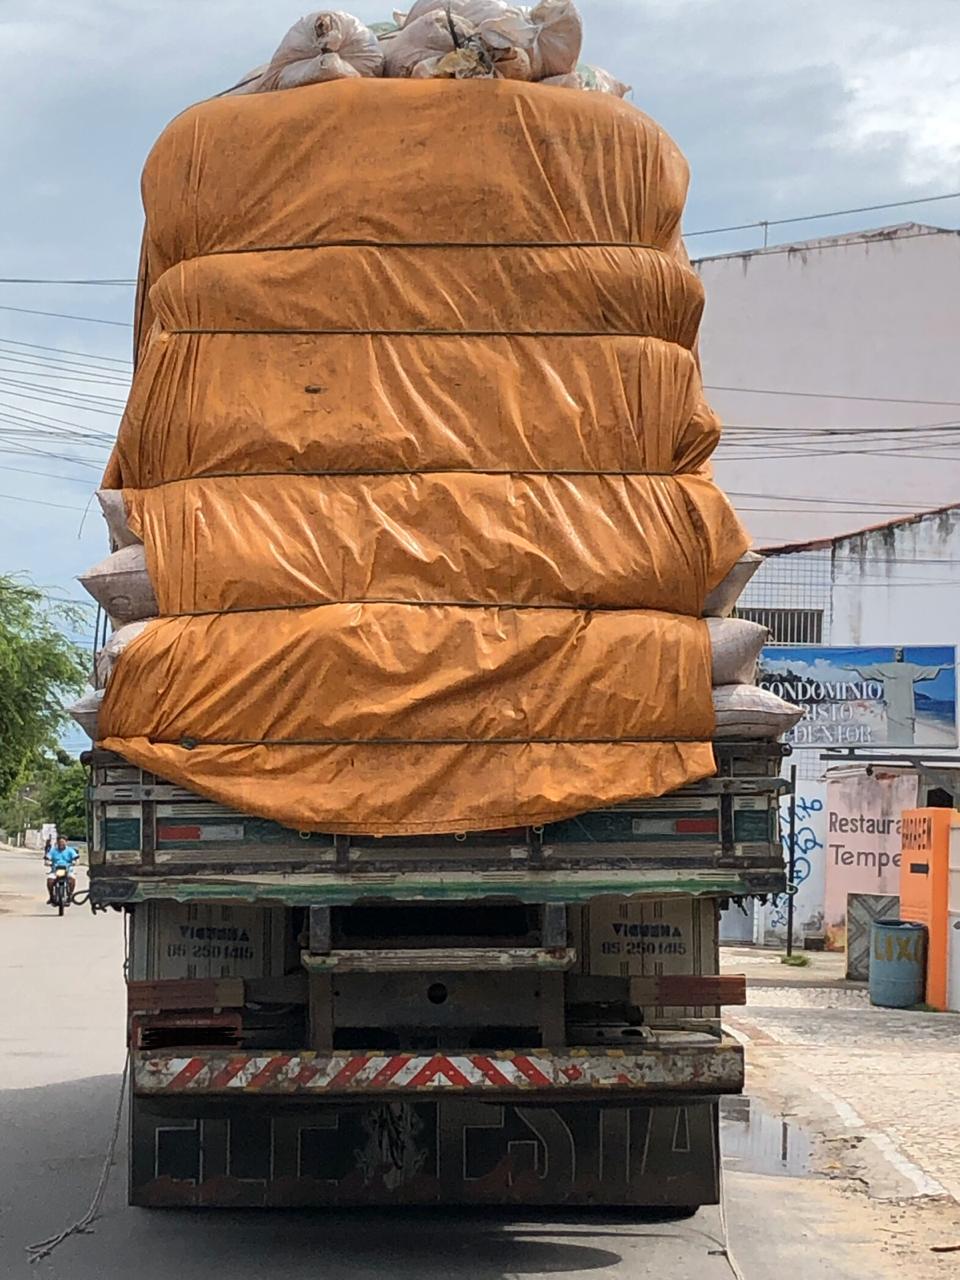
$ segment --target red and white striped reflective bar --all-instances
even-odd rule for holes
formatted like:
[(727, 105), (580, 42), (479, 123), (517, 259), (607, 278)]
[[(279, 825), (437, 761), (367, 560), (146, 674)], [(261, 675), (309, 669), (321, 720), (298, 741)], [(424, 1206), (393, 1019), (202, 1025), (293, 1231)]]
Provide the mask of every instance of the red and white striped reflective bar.
[(566, 1089), (736, 1091), (743, 1085), (743, 1056), (741, 1046), (727, 1039), (710, 1044), (629, 1050), (576, 1050), (555, 1054), (540, 1049), (524, 1053), (454, 1054), (258, 1053), (217, 1050), (170, 1054), (145, 1051), (134, 1054), (134, 1090), (141, 1094), (184, 1093), (218, 1095), (245, 1093), (272, 1094), (318, 1094), (466, 1092), (506, 1092)]

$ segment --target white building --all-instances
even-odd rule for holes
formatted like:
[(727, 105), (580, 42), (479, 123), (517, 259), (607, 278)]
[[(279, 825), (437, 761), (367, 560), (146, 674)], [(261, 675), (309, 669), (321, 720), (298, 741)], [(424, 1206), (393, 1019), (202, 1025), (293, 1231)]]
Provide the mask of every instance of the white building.
[[(953, 504), (917, 514), (896, 518), (845, 535), (764, 547), (765, 561), (740, 601), (742, 615), (767, 623), (777, 642), (853, 646), (960, 644), (960, 496)], [(960, 462), (952, 478), (956, 488), (960, 490)]]
[[(694, 264), (703, 279), (707, 300), (702, 335), (704, 381), (708, 397), (726, 424), (715, 471), (767, 559), (742, 601), (742, 612), (765, 622), (779, 642), (851, 646), (958, 644), (960, 640), (960, 365), (955, 351), (960, 324), (960, 232), (913, 223), (702, 259)], [(830, 855), (830, 805), (820, 750), (797, 751), (801, 813), (797, 849), (804, 884), (795, 902), (798, 920), (813, 930), (824, 911), (825, 864)], [(785, 932), (785, 910), (727, 914), (725, 936), (763, 940)], [(948, 801), (951, 773), (917, 772), (917, 803)], [(857, 793), (856, 803), (871, 807), (869, 779)], [(887, 856), (887, 848), (861, 851)], [(831, 791), (839, 805), (843, 787)]]
[(702, 334), (702, 359), (707, 396), (726, 424), (715, 471), (760, 547), (828, 537), (896, 516), (951, 504), (960, 497), (960, 365), (956, 352), (960, 323), (960, 231), (910, 224), (699, 260), (694, 264), (703, 279), (707, 298)]
[[(778, 643), (865, 647), (960, 645), (960, 501), (950, 506), (893, 520), (838, 537), (765, 548), (765, 561), (740, 601), (739, 614), (767, 624)], [(904, 768), (912, 754), (893, 750), (877, 752), (875, 768), (862, 762), (869, 753), (855, 752), (860, 762), (831, 768), (822, 748), (795, 751), (798, 778), (795, 852), (799, 889), (795, 903), (795, 938), (823, 930), (837, 938), (846, 893), (896, 894), (900, 833), (890, 820), (891, 806), (960, 805), (960, 776), (955, 749), (917, 752), (918, 767)], [(725, 914), (722, 936), (727, 941), (770, 941), (786, 937), (786, 911), (784, 902), (745, 913), (734, 910)]]

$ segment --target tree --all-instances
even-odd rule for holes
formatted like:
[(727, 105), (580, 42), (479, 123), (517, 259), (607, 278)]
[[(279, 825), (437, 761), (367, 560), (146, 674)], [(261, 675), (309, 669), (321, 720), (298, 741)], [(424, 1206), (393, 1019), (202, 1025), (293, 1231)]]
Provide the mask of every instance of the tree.
[(67, 758), (69, 762), (57, 761), (44, 770), (38, 789), (39, 808), (43, 821), (50, 821), (56, 824), (58, 833), (70, 839), (83, 839), (86, 835), (86, 797), (87, 775), (83, 766), (78, 761)]
[(38, 588), (20, 576), (0, 576), (0, 807), (7, 807), (40, 764), (44, 756), (55, 753), (58, 733), (66, 718), (64, 700), (83, 689), (88, 661), (82, 648), (69, 637), (69, 632), (88, 626), (87, 611), (82, 605), (54, 604)]

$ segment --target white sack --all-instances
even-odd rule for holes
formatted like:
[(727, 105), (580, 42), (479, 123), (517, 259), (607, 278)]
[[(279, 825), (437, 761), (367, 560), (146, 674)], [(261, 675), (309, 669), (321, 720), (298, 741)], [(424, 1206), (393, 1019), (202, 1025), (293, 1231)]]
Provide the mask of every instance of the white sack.
[(581, 63), (575, 71), (567, 74), (543, 78), (542, 83), (559, 87), (575, 88), (579, 90), (610, 94), (623, 98), (631, 91), (632, 87), (618, 79), (609, 72), (601, 68)]
[(99, 490), (96, 495), (108, 528), (112, 547), (116, 549), (142, 544), (142, 540), (135, 535), (129, 527), (122, 490), (117, 489)]
[(733, 611), (743, 591), (758, 569), (763, 558), (756, 553), (747, 551), (736, 563), (725, 578), (707, 595), (704, 605), (703, 613), (705, 617), (728, 617)]
[(530, 19), (538, 28), (532, 51), (533, 75), (538, 80), (575, 71), (580, 56), (583, 34), (581, 17), (573, 0), (543, 0), (530, 12)]
[(766, 627), (748, 620), (733, 618), (708, 618), (706, 622), (710, 633), (712, 664), (712, 682), (714, 686), (727, 685), (753, 684), (756, 680), (758, 661), (762, 648), (767, 642), (770, 634)]
[(803, 716), (803, 710), (785, 701), (769, 691), (754, 685), (733, 684), (713, 688), (713, 700), (716, 718), (715, 738), (776, 739), (789, 731)]
[(475, 33), (475, 26), (457, 14), (453, 14), (449, 22), (445, 11), (435, 10), (407, 23), (400, 32), (386, 40), (382, 45), (385, 75), (392, 78), (407, 78), (413, 76), (419, 64), (455, 51), (458, 45), (463, 44)]
[(98, 735), (98, 717), (104, 694), (102, 690), (96, 690), (85, 694), (75, 703), (66, 710), (92, 741), (96, 742)]
[(445, 13), (448, 5), (452, 13), (463, 17), (476, 27), (485, 22), (498, 20), (508, 16), (522, 20), (529, 26), (525, 10), (518, 6), (509, 4), (507, 0), (417, 0), (406, 15), (394, 14), (403, 26), (408, 26), (427, 14), (434, 12)]
[(96, 681), (98, 688), (105, 688), (121, 655), (133, 640), (143, 632), (152, 620), (147, 619), (123, 625), (113, 632), (102, 649), (97, 653), (95, 661)]
[[(538, 80), (571, 72), (576, 68), (582, 43), (582, 22), (573, 0), (544, 0), (533, 9), (507, 3), (503, 0), (418, 0), (404, 19), (404, 31), (427, 16), (439, 14), (447, 24), (447, 10), (471, 25), (482, 43), (491, 53), (495, 63), (505, 62), (506, 66), (497, 73), (507, 78)], [(390, 69), (388, 54), (387, 76), (398, 74)]]
[[(294, 62), (283, 68), (270, 84), (270, 89), (286, 89), (350, 78), (359, 78), (361, 73), (337, 53), (326, 53), (309, 60)], [(263, 91), (262, 87), (257, 91)]]
[(160, 611), (147, 570), (143, 545), (135, 545), (118, 550), (80, 576), (78, 580), (88, 592), (101, 606), (117, 626), (157, 615)]
[(380, 76), (383, 71), (383, 53), (375, 34), (358, 19), (342, 11), (318, 11), (301, 19), (287, 32), (256, 85), (256, 92), (262, 92), (352, 76)]

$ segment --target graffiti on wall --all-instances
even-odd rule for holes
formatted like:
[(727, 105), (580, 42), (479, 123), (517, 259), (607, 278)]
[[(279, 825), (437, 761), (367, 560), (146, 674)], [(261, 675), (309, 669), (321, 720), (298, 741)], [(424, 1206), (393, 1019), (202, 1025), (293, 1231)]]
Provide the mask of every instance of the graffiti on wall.
[[(793, 855), (794, 941), (801, 944), (805, 934), (823, 934), (824, 886), (826, 832), (826, 787), (821, 781), (799, 780), (797, 786), (795, 828), (793, 840)], [(779, 944), (786, 940), (788, 920), (788, 896), (784, 895), (758, 910), (759, 931), (757, 942)], [(789, 875), (791, 845), (790, 832), (790, 798), (785, 796), (781, 802), (779, 820), (784, 863)]]
[[(824, 842), (819, 835), (825, 803), (820, 796), (797, 795), (792, 843), (789, 800), (780, 808), (780, 831), (784, 860), (788, 870), (788, 894), (782, 895), (771, 913), (769, 925), (775, 931), (786, 931), (788, 923), (788, 904), (790, 896), (794, 896), (794, 916), (796, 921), (796, 900), (799, 896), (803, 885), (810, 881), (816, 860), (822, 868)], [(822, 927), (823, 914), (821, 909), (807, 924)], [(793, 856), (792, 881), (790, 877), (791, 842)], [(818, 815), (820, 820), (814, 824)]]

